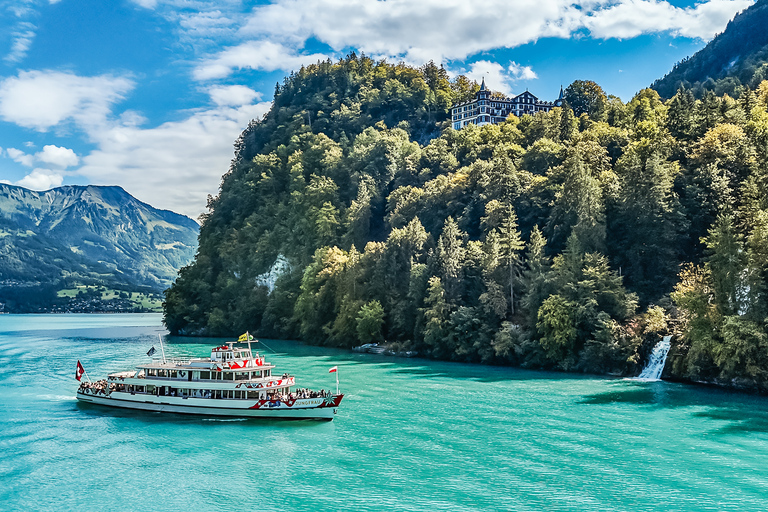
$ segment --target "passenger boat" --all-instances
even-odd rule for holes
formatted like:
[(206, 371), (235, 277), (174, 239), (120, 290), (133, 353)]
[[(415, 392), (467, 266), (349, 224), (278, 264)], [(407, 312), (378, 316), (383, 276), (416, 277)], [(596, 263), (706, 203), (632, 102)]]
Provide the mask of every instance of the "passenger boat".
[[(250, 336), (244, 334), (247, 338), (248, 347), (238, 346), (243, 337), (237, 342), (228, 342), (212, 349), (210, 357), (185, 360), (165, 359), (161, 338), (162, 358), (155, 358), (149, 363), (136, 366), (136, 370), (109, 374), (107, 378), (96, 382), (81, 380), (83, 374), (87, 375), (79, 360), (75, 376), (81, 383), (76, 395), (78, 400), (89, 403), (139, 410), (215, 416), (298, 419), (317, 419), (332, 420), (344, 395), (338, 392), (338, 372), (336, 393), (295, 388), (295, 377), (286, 373), (278, 376), (273, 374), (274, 366), (257, 353), (252, 355)], [(147, 355), (155, 353), (154, 346)], [(336, 366), (328, 371), (337, 372)]]

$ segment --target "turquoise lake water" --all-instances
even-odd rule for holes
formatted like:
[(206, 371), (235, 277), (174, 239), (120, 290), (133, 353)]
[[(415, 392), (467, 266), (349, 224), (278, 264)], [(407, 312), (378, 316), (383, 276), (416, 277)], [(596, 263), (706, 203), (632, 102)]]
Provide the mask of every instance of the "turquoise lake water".
[[(766, 398), (663, 382), (652, 383), (358, 354), (265, 339), (267, 359), (296, 376), (298, 385), (328, 389), (336, 387), (328, 368), (338, 364), (344, 401), (334, 422), (213, 419), (156, 413), (140, 413), (76, 403), (74, 369), (79, 358), (93, 380), (144, 361), (162, 329), (160, 315), (0, 315), (0, 510), (120, 511), (124, 510), (233, 511), (415, 510), (614, 511), (768, 511), (768, 402)], [(218, 340), (168, 338), (166, 355), (204, 356)]]

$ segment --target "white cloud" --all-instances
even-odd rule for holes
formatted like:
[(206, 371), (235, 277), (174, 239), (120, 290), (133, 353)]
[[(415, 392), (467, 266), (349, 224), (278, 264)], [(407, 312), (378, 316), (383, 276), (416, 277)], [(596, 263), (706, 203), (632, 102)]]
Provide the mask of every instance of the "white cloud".
[[(552, 0), (544, 2), (535, 0), (516, 0), (512, 6), (508, 0), (485, 0), (480, 8), (465, 0), (422, 0), (415, 2), (408, 0), (277, 0), (270, 4), (256, 7), (240, 32), (243, 37), (299, 48), (311, 37), (326, 43), (338, 53), (352, 47), (372, 55), (400, 58), (413, 63), (422, 63), (430, 59), (440, 62), (461, 60), (484, 51), (515, 47), (546, 37), (566, 38), (587, 28), (597, 38), (621, 38), (644, 33), (669, 32), (689, 37), (709, 38), (722, 29), (734, 14), (751, 4), (754, 0), (711, 0), (686, 8), (677, 8), (663, 0)], [(211, 72), (211, 76), (224, 76), (221, 69), (216, 73)], [(250, 45), (263, 44), (251, 41)]]
[(296, 69), (304, 65), (327, 59), (326, 55), (320, 54), (302, 55), (285, 46), (268, 41), (252, 41), (224, 50), (214, 57), (205, 61), (194, 70), (194, 77), (199, 80), (204, 80), (222, 78), (227, 76), (237, 69), (250, 69), (267, 71)]
[(595, 11), (585, 19), (584, 25), (594, 37), (606, 39), (611, 38), (629, 38), (648, 33), (669, 32), (675, 35), (693, 38), (708, 39), (725, 28), (728, 21), (735, 13), (744, 9), (753, 3), (753, 0), (711, 0), (691, 7), (681, 8), (674, 6), (665, 1), (651, 0), (625, 0), (617, 4)]
[(531, 66), (523, 66), (513, 61), (512, 60), (508, 69), (512, 76), (516, 80), (529, 80), (538, 78), (537, 74), (532, 70)]
[(79, 162), (79, 158), (72, 149), (50, 145), (45, 145), (42, 152), (38, 152), (35, 156), (38, 161), (61, 168), (64, 168), (77, 165)]
[(21, 22), (12, 33), (11, 38), (12, 41), (10, 51), (4, 58), (5, 62), (14, 63), (21, 61), (26, 55), (34, 39), (36, 34), (35, 32), (36, 28), (33, 24), (26, 22)]
[(157, 6), (158, 2), (157, 0), (130, 0), (132, 1), (138, 5), (145, 8), (149, 9), (153, 9)]
[(410, 62), (419, 63), (432, 59), (442, 62), (449, 59), (462, 59), (482, 51), (494, 48), (517, 46), (544, 36), (567, 37), (573, 28), (577, 27), (578, 11), (568, 0), (557, 0), (545, 3), (532, 0), (517, 0), (513, 9), (506, 0), (487, 0), (480, 9), (465, 0), (424, 0), (417, 2), (405, 0), (284, 0), (271, 4), (255, 8), (248, 22), (242, 30), (243, 35), (298, 45), (312, 36), (339, 51), (353, 47), (375, 56), (401, 57)]
[(99, 148), (83, 158), (83, 166), (76, 172), (87, 177), (92, 184), (119, 185), (138, 198), (156, 207), (169, 209), (194, 217), (205, 211), (206, 196), (217, 192), (222, 176), (228, 169), (233, 155), (233, 143), (251, 119), (260, 118), (270, 107), (270, 103), (265, 102), (236, 108), (224, 107), (198, 112), (179, 122), (169, 122), (154, 128), (144, 129), (135, 126), (115, 125), (109, 130), (92, 134)]
[(32, 167), (34, 164), (34, 156), (26, 153), (16, 148), (11, 147), (6, 150), (9, 157), (16, 162), (28, 167)]
[(27, 167), (33, 167), (36, 162), (54, 166), (63, 169), (79, 164), (79, 159), (73, 150), (64, 147), (60, 147), (53, 145), (46, 145), (41, 152), (34, 154), (28, 154), (16, 148), (9, 148), (5, 151), (9, 157), (15, 161)]
[(488, 87), (507, 95), (512, 95), (512, 86), (509, 75), (505, 74), (503, 66), (495, 62), (487, 61), (478, 61), (471, 64), (470, 70), (464, 73), (467, 77), (480, 83), (484, 78)]
[(92, 77), (83, 77), (68, 73), (53, 71), (30, 71), (19, 73), (18, 77), (12, 77), (0, 82), (0, 116), (3, 120), (40, 131), (44, 131), (65, 121), (72, 120), (83, 126), (91, 127), (103, 124), (109, 115), (112, 104), (122, 99), (134, 86), (133, 82), (127, 78), (104, 75)]
[(469, 70), (463, 72), (467, 77), (480, 83), (484, 78), (488, 87), (507, 95), (513, 95), (514, 83), (519, 80), (527, 80), (539, 78), (530, 66), (522, 66), (513, 61), (506, 69), (500, 64), (495, 62), (484, 60), (471, 63)]
[(211, 87), (208, 92), (214, 102), (220, 106), (237, 106), (249, 104), (255, 99), (261, 99), (261, 94), (248, 87), (240, 85), (234, 85), (230, 86)]
[(189, 13), (184, 12), (179, 15), (179, 25), (183, 32), (185, 40), (193, 40), (197, 38), (214, 38), (219, 39), (223, 37), (231, 37), (237, 31), (237, 22), (234, 16), (229, 13), (216, 9), (215, 10)]
[(110, 76), (82, 77), (66, 73), (31, 71), (0, 83), (0, 116), (9, 121), (43, 130), (69, 120), (82, 130), (97, 149), (81, 158), (70, 148), (47, 145), (32, 155), (15, 148), (6, 148), (5, 155), (29, 167), (40, 165), (16, 184), (30, 188), (43, 189), (61, 185), (64, 175), (63, 170), (81, 164), (72, 172), (86, 177), (93, 184), (120, 185), (140, 199), (157, 207), (171, 209), (194, 217), (204, 211), (207, 194), (216, 194), (222, 175), (228, 170), (233, 154), (233, 143), (252, 119), (260, 118), (272, 105), (268, 102), (250, 104), (260, 96), (256, 91), (244, 86), (221, 86), (208, 88), (211, 99), (219, 106), (206, 110), (194, 111), (181, 120), (145, 129), (140, 125), (146, 121), (138, 112), (128, 110), (114, 116), (110, 108), (134, 85), (129, 80)]
[(42, 191), (61, 186), (63, 179), (61, 172), (53, 171), (48, 169), (36, 168), (31, 173), (13, 184), (33, 190)]

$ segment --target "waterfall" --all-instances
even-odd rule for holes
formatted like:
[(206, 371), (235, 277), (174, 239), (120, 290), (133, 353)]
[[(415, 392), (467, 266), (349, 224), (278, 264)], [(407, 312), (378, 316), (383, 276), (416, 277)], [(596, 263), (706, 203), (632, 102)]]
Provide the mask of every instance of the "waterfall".
[(646, 366), (638, 377), (639, 380), (655, 381), (660, 379), (671, 344), (671, 336), (664, 336), (662, 341), (658, 342), (653, 349), (648, 362)]

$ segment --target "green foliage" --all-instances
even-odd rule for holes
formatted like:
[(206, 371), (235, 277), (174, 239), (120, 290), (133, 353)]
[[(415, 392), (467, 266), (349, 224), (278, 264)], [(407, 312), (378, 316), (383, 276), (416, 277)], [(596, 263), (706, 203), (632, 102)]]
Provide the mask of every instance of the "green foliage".
[(540, 344), (550, 359), (557, 362), (566, 370), (575, 367), (574, 353), (575, 349), (574, 345), (577, 339), (577, 327), (573, 312), (575, 304), (567, 300), (563, 297), (555, 294), (548, 297), (539, 309), (537, 328), (540, 335)]
[(608, 99), (602, 88), (596, 83), (592, 81), (576, 80), (565, 91), (564, 98), (566, 103), (573, 111), (576, 117), (586, 114), (593, 120), (600, 120), (606, 113)]
[[(768, 307), (768, 149), (768, 82), (738, 101), (712, 94), (698, 100), (684, 89), (666, 103), (651, 89), (641, 91), (625, 105), (590, 82), (576, 82), (568, 88), (570, 106), (498, 124), (454, 130), (447, 123), (450, 104), (473, 95), (477, 85), (461, 76), (450, 82), (444, 71), (431, 64), (416, 69), (351, 55), (337, 63), (320, 63), (295, 72), (278, 89), (273, 108), (263, 120), (250, 124), (238, 143), (235, 161), (202, 223), (198, 255), (166, 293), (165, 322), (171, 331), (192, 334), (252, 332), (344, 347), (382, 341), (435, 358), (595, 372), (636, 373), (655, 342), (668, 332), (676, 335), (669, 370), (682, 379), (762, 379), (760, 353)], [(289, 262), (277, 280), (271, 271), (278, 261)], [(649, 307), (638, 315), (638, 304)]]
[(384, 311), (381, 304), (375, 300), (363, 305), (357, 317), (357, 332), (359, 341), (364, 344), (373, 343), (377, 343), (383, 341), (382, 329), (384, 322)]

